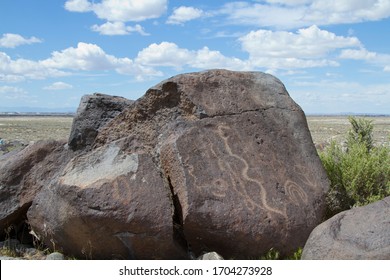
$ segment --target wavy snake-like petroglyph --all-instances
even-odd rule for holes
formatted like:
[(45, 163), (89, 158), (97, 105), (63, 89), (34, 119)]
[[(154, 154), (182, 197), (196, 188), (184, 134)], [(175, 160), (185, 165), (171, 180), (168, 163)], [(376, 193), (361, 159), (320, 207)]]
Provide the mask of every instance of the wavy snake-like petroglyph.
[[(242, 199), (248, 210), (253, 213), (256, 207), (265, 210), (269, 213), (273, 213), (281, 216), (287, 219), (287, 215), (286, 204), (280, 204), (280, 206), (271, 205), (270, 200), (272, 199), (267, 192), (263, 181), (259, 178), (253, 178), (249, 173), (250, 165), (246, 159), (241, 155), (234, 152), (230, 142), (233, 141), (229, 135), (230, 127), (220, 124), (210, 133), (206, 133), (202, 135), (202, 140), (212, 158), (217, 159), (217, 163), (220, 170), (225, 177), (219, 176), (211, 181), (212, 188), (210, 188), (210, 184), (206, 185), (198, 183), (198, 180), (194, 173), (193, 167), (189, 166), (189, 173), (195, 181), (194, 185), (199, 188), (208, 188), (216, 199), (225, 197), (226, 190), (230, 185)], [(288, 200), (298, 206), (309, 203), (309, 199), (307, 194), (300, 185), (299, 183), (290, 179), (285, 168), (279, 168), (285, 165), (273, 155), (274, 159), (270, 161), (278, 168), (283, 169), (280, 178), (287, 178), (282, 187)], [(306, 171), (302, 165), (294, 164), (292, 168), (299, 174), (301, 183), (305, 184), (312, 188), (316, 188), (316, 183)], [(221, 152), (240, 163), (240, 172), (237, 174), (237, 165), (233, 166), (232, 161), (221, 158)], [(213, 135), (222, 140), (223, 148), (220, 148), (215, 142)], [(256, 192), (259, 196), (251, 194), (249, 187), (254, 185), (257, 186)]]
[[(261, 203), (254, 201), (252, 197), (249, 195), (245, 185), (242, 184), (242, 181), (240, 181), (240, 189), (237, 189), (237, 187), (234, 183), (235, 190), (244, 196), (245, 200), (250, 203), (252, 207), (248, 209), (253, 210), (254, 206), (265, 209), (266, 210), (280, 215), (287, 218), (285, 209), (281, 210), (282, 209), (277, 209), (269, 205), (267, 198), (267, 192), (263, 185), (263, 183), (259, 180), (252, 178), (248, 175), (249, 165), (247, 161), (242, 157), (234, 153), (233, 152), (231, 147), (229, 144), (229, 138), (228, 134), (223, 131), (225, 130), (229, 131), (231, 128), (221, 125), (217, 127), (217, 134), (220, 136), (224, 143), (225, 148), (227, 152), (231, 157), (235, 158), (241, 162), (242, 162), (243, 166), (241, 173), (242, 178), (248, 181), (253, 183), (259, 187), (259, 191), (260, 199)], [(231, 169), (232, 169), (229, 163), (227, 161), (226, 165)], [(230, 174), (234, 174), (233, 170), (231, 170)]]

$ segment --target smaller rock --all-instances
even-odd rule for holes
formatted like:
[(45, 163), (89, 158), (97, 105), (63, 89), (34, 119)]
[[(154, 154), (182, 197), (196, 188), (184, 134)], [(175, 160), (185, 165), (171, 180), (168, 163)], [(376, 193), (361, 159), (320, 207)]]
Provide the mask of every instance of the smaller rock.
[(69, 147), (73, 150), (78, 150), (83, 149), (92, 145), (98, 133), (99, 129), (106, 124), (120, 113), (127, 107), (134, 102), (123, 97), (111, 96), (103, 94), (95, 93), (96, 94), (83, 96), (81, 100), (75, 117), (74, 118), (68, 143)]
[(64, 260), (64, 255), (58, 252), (56, 252), (49, 254), (46, 258), (46, 260)]
[(198, 260), (224, 260), (224, 258), (222, 256), (215, 252), (208, 252), (210, 253), (206, 253), (198, 257)]
[(390, 196), (382, 200), (365, 206), (351, 209), (338, 214), (316, 227), (310, 235), (301, 255), (303, 260), (320, 259), (334, 259), (338, 260), (355, 259), (377, 259), (381, 260), (390, 258)]

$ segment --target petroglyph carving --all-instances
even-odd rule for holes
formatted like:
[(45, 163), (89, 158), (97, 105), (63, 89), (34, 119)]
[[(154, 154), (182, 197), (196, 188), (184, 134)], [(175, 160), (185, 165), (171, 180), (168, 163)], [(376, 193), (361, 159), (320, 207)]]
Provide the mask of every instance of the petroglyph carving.
[(286, 193), (289, 197), (292, 202), (297, 205), (307, 204), (308, 203), (308, 199), (307, 195), (303, 189), (296, 183), (290, 180), (287, 180), (285, 184), (285, 187)]
[[(241, 176), (235, 177), (240, 181), (239, 187), (233, 183), (235, 189), (245, 200), (249, 205), (249, 210), (253, 210), (254, 207), (264, 208), (269, 211), (279, 214), (287, 218), (285, 211), (270, 206), (267, 199), (267, 192), (263, 185), (263, 183), (258, 179), (253, 178), (248, 175), (249, 165), (247, 161), (241, 156), (233, 152), (231, 147), (229, 143), (230, 133), (231, 128), (221, 125), (217, 127), (217, 133), (223, 141), (226, 152), (227, 151), (228, 155), (236, 159), (241, 162)], [(248, 188), (253, 184), (246, 184), (246, 182), (254, 183), (254, 185), (258, 187), (258, 189), (255, 193), (260, 196), (260, 203), (254, 200), (253, 192), (249, 191)], [(225, 164), (229, 167), (231, 174), (235, 173), (228, 160)]]
[[(220, 172), (207, 179), (207, 164), (199, 168), (205, 169), (203, 170), (196, 170), (190, 163), (195, 161), (189, 157), (182, 162), (188, 164), (187, 172), (191, 177), (196, 188), (203, 193), (209, 193), (208, 199), (224, 199), (229, 191), (234, 191), (235, 195), (239, 197), (241, 202), (251, 214), (258, 213), (257, 209), (278, 215), (287, 220), (286, 204), (280, 201), (289, 201), (297, 206), (302, 206), (309, 203), (309, 199), (307, 194), (302, 186), (306, 188), (315, 189), (316, 185), (313, 175), (297, 163), (287, 166), (277, 155), (283, 151), (264, 150), (263, 153), (259, 152), (259, 157), (248, 152), (252, 147), (245, 147), (243, 143), (236, 142), (240, 140), (233, 123), (233, 127), (227, 124), (212, 124), (208, 123), (197, 135), (199, 145), (194, 153), (207, 162), (213, 160), (217, 165)], [(265, 171), (252, 158), (258, 159), (262, 155), (268, 158), (268, 162), (262, 163), (270, 170), (277, 170), (278, 178), (273, 174), (266, 179), (263, 170), (266, 174), (270, 173)], [(259, 140), (264, 142), (258, 134), (255, 134), (253, 145), (258, 145)], [(274, 190), (268, 186), (264, 186), (272, 181), (276, 181)], [(291, 172), (296, 173), (291, 177)], [(180, 150), (175, 152), (180, 154)]]

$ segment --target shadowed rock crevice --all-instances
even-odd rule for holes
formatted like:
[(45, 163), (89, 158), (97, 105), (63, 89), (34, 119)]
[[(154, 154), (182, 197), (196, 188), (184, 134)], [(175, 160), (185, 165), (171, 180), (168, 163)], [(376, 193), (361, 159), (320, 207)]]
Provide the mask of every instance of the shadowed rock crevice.
[(185, 249), (188, 253), (189, 247), (189, 245), (185, 237), (183, 225), (183, 212), (179, 197), (178, 196), (174, 191), (174, 189), (171, 182), (170, 178), (168, 175), (167, 179), (169, 187), (171, 194), (173, 210), (172, 220), (173, 230), (173, 238), (177, 241), (178, 245)]
[(8, 239), (10, 238), (14, 239), (18, 239), (22, 244), (32, 243), (32, 238), (29, 234), (28, 226), (27, 221), (27, 212), (33, 202), (28, 202), (15, 210), (10, 212), (13, 213), (8, 216), (3, 220), (1, 222), (3, 230), (0, 233), (0, 240)]

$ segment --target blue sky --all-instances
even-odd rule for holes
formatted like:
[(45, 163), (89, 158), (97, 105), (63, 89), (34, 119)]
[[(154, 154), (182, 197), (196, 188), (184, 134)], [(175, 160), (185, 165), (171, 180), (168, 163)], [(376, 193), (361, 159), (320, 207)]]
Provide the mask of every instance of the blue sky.
[(263, 71), (274, 75), (282, 80), (290, 94), (307, 114), (324, 113), (330, 114), (346, 112), (383, 114), (390, 112), (390, 0), (268, 0), (264, 1), (148, 0), (33, 0), (0, 0), (0, 111), (17, 107), (44, 107), (55, 111), (61, 108), (76, 108), (82, 95), (98, 92), (137, 99), (150, 87), (162, 80), (177, 74), (215, 68), (223, 68), (242, 71)]

